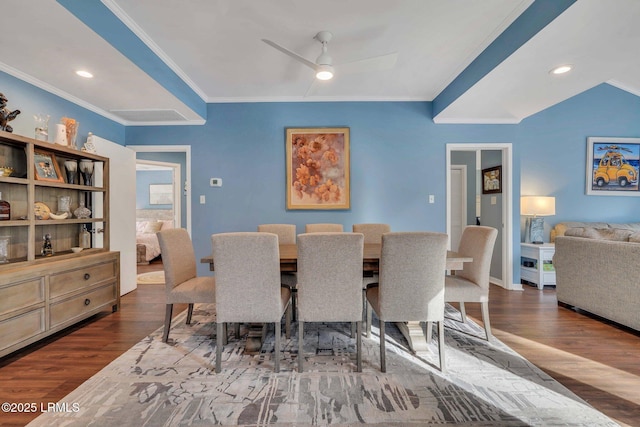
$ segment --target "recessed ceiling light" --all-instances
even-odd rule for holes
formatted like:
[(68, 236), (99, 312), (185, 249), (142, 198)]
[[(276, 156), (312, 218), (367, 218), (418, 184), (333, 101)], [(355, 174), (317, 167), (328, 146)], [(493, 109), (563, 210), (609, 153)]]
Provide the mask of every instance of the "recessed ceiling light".
[(87, 71), (83, 70), (79, 70), (75, 72), (77, 75), (86, 78), (93, 78), (93, 74)]
[(559, 66), (555, 68), (554, 68), (549, 72), (552, 74), (557, 74), (555, 75), (562, 74), (569, 72), (572, 68), (572, 66), (568, 64), (566, 65)]

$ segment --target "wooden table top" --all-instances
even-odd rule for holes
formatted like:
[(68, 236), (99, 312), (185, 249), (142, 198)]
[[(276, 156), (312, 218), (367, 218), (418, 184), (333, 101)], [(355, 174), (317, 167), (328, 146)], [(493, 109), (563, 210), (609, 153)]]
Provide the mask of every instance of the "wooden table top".
[[(297, 271), (297, 245), (293, 244), (284, 244), (279, 246), (281, 271)], [(363, 271), (378, 271), (381, 248), (381, 244), (365, 244), (363, 252)], [(452, 251), (447, 251), (447, 269), (452, 270), (460, 270), (465, 262), (470, 262), (474, 260), (470, 257), (466, 257)], [(214, 271), (212, 255), (201, 259), (201, 263), (206, 263), (210, 264), (210, 270)]]

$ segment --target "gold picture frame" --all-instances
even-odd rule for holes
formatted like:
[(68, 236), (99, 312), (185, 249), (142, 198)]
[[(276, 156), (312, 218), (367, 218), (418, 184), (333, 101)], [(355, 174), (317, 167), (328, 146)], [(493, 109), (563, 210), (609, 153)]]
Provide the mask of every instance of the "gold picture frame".
[(44, 151), (34, 150), (34, 162), (35, 178), (36, 180), (56, 182), (65, 182), (54, 154)]
[(350, 129), (347, 127), (317, 128), (286, 128), (286, 208), (292, 210), (337, 210), (350, 209)]

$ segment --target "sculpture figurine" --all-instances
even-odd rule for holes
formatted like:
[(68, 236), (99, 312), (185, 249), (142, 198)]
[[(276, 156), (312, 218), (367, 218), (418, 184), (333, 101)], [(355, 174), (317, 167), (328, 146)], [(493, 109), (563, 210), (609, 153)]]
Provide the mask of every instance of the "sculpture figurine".
[(20, 110), (11, 111), (6, 107), (8, 100), (3, 93), (0, 93), (0, 130), (8, 132), (13, 132), (13, 128), (7, 123), (14, 119), (20, 114)]

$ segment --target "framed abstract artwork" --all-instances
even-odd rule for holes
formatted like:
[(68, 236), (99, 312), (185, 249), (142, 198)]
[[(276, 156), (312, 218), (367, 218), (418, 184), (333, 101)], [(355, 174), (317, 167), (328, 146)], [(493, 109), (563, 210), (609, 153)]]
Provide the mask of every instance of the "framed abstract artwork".
[(42, 151), (34, 150), (34, 160), (35, 178), (36, 180), (57, 182), (64, 182), (64, 178), (61, 174), (59, 166), (53, 153)]
[(286, 209), (328, 210), (345, 209), (350, 209), (350, 156), (349, 151), (350, 137), (349, 128), (345, 127), (335, 128), (286, 128)]
[(624, 138), (588, 137), (587, 142), (586, 189), (586, 195), (623, 196), (640, 196), (638, 181), (638, 176), (640, 165), (640, 138)]

